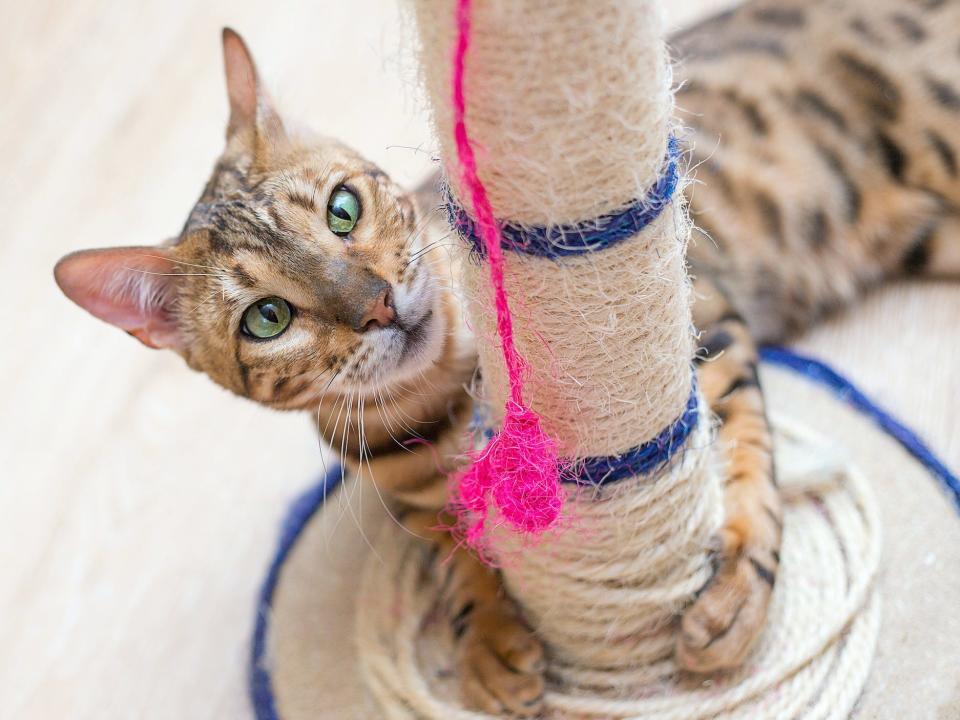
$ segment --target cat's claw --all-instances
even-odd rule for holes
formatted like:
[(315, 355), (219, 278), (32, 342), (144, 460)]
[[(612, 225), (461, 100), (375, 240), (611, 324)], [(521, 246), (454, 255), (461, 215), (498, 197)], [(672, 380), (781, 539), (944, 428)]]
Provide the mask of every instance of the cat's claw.
[(759, 569), (753, 556), (745, 549), (721, 561), (715, 574), (683, 616), (676, 651), (677, 662), (684, 669), (699, 674), (735, 668), (742, 664), (756, 643), (765, 624), (772, 587), (772, 575), (762, 565)]
[(473, 709), (496, 715), (511, 715), (519, 717), (533, 717), (541, 713), (545, 684), (545, 659), (542, 645), (516, 614), (508, 600), (501, 600), (493, 606), (475, 610), (460, 642), (458, 657), (459, 672), (464, 700)]

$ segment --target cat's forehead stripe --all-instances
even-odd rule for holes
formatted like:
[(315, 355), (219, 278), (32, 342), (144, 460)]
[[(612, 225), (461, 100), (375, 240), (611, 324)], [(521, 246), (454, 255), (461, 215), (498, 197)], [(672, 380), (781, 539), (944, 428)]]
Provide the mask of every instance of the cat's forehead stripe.
[(251, 276), (241, 264), (235, 264), (231, 269), (231, 273), (234, 279), (240, 284), (247, 288), (252, 288), (256, 286), (256, 281), (253, 276)]

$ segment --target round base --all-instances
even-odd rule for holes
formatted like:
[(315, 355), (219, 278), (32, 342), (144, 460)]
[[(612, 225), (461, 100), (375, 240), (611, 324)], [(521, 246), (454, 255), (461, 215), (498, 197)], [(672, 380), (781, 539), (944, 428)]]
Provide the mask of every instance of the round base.
[[(701, 708), (730, 707), (731, 698), (745, 699), (756, 717), (793, 717), (808, 712), (810, 703), (824, 711), (820, 717), (909, 718), (920, 707), (934, 712), (958, 701), (952, 696), (960, 685), (960, 622), (952, 611), (960, 589), (960, 528), (951, 505), (921, 466), (868, 420), (798, 376), (767, 367), (763, 378), (773, 408), (788, 408), (797, 421), (831, 430), (830, 449), (790, 454), (796, 443), (780, 443), (780, 465), (796, 483), (823, 477), (813, 494), (827, 499), (822, 506), (797, 496), (791, 498), (772, 626), (753, 659), (742, 672), (699, 683), (675, 678), (668, 667), (656, 669), (644, 686), (653, 696), (625, 701), (624, 695), (580, 694), (576, 674), (552, 667), (551, 708), (578, 708), (579, 716), (615, 717), (643, 702), (643, 717), (696, 717)], [(417, 582), (421, 550), (407, 541), (385, 513), (373, 488), (348, 483), (317, 513), (303, 522), (275, 574), (261, 614), (262, 635), (255, 673), (259, 719), (413, 717), (395, 699), (415, 695), (440, 713), (435, 717), (477, 717), (447, 710), (456, 704), (456, 679), (450, 676), (443, 626), (429, 622), (430, 588)], [(874, 535), (862, 484), (847, 474), (841, 480), (821, 473), (849, 456), (860, 467), (877, 495), (886, 543), (879, 586), (886, 605), (872, 670), (869, 661), (880, 612), (868, 581), (858, 596), (856, 578), (869, 580)], [(824, 613), (846, 605), (859, 610), (856, 619), (816, 662), (803, 662), (816, 637), (828, 636)], [(386, 699), (389, 710), (382, 710), (364, 685), (360, 667), (365, 667), (375, 694)], [(358, 604), (359, 569), (366, 562), (367, 592)], [(821, 561), (822, 575), (806, 563), (811, 556)], [(412, 600), (410, 607), (390, 604), (406, 597)], [(838, 525), (835, 514), (858, 520)], [(618, 678), (603, 678), (602, 683), (612, 687)], [(840, 548), (860, 548), (849, 555)]]
[[(612, 670), (589, 670), (550, 662), (544, 717), (607, 720), (642, 717), (646, 720), (733, 718), (847, 717), (862, 690), (871, 665), (880, 623), (880, 597), (875, 584), (880, 555), (880, 522), (872, 490), (857, 469), (840, 459), (830, 445), (796, 428), (790, 431), (777, 427), (779, 477), (786, 502), (781, 563), (766, 629), (755, 651), (739, 671), (711, 676), (708, 682), (681, 672), (671, 657), (640, 667)], [(385, 717), (442, 720), (459, 717), (464, 708), (459, 696), (452, 632), (439, 607), (439, 589), (432, 580), (430, 552), (416, 539), (391, 523), (383, 528), (365, 567), (356, 617), (361, 667)], [(471, 713), (462, 717), (490, 718), (495, 716)]]

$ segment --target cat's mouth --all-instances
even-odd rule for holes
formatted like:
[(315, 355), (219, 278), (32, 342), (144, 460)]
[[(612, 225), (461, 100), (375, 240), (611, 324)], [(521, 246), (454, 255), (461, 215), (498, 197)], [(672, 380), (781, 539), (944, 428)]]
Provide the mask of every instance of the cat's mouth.
[(434, 315), (434, 310), (431, 308), (412, 324), (398, 323), (399, 327), (404, 334), (403, 348), (400, 351), (399, 359), (401, 363), (406, 361), (411, 356), (421, 353), (429, 337), (429, 333)]

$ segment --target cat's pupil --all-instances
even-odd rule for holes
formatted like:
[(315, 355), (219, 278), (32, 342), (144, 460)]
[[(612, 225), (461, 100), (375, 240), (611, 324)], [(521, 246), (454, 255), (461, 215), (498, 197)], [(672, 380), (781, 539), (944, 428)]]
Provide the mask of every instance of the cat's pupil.
[(261, 307), (261, 313), (266, 320), (271, 323), (275, 324), (279, 323), (279, 319), (276, 310), (273, 305), (266, 305)]
[(331, 207), (331, 213), (337, 217), (344, 220), (348, 221), (352, 219), (347, 211), (341, 207)]

